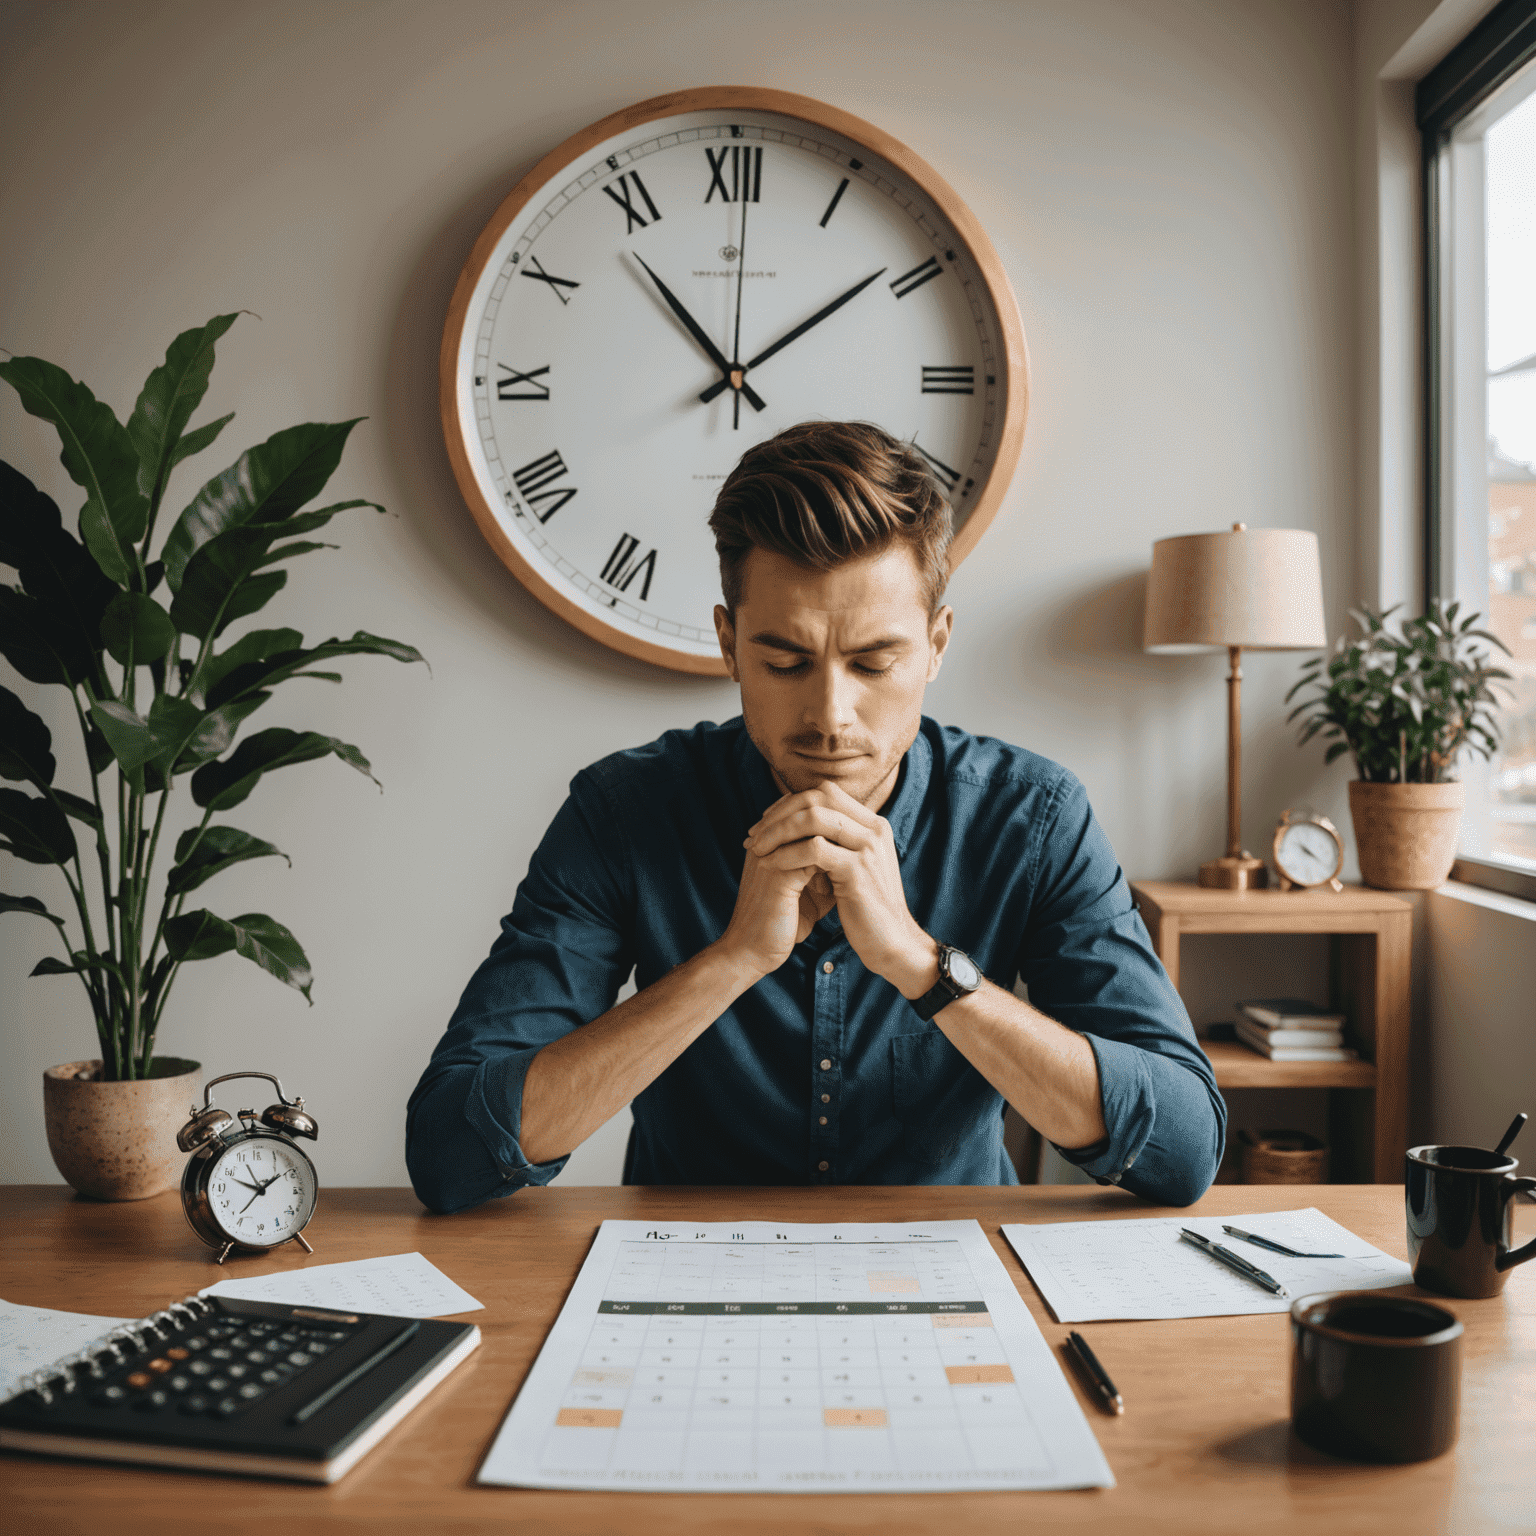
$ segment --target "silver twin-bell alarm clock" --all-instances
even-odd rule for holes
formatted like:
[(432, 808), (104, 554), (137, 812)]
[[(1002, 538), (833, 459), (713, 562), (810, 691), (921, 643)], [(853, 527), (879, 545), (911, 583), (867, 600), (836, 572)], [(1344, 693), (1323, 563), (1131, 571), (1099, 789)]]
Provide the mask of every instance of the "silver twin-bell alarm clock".
[[(294, 1138), (317, 1139), (317, 1123), (304, 1111), (302, 1098), (287, 1099), (277, 1078), (264, 1072), (235, 1072), (216, 1077), (206, 1085), (203, 1109), (191, 1106), (191, 1118), (176, 1135), (180, 1150), (191, 1153), (181, 1184), (184, 1211), (195, 1234), (217, 1251), (219, 1265), (237, 1248), (263, 1252), (291, 1240), (314, 1252), (301, 1234), (315, 1212), (319, 1183), (313, 1164)], [(212, 1105), (212, 1088), (234, 1078), (264, 1078), (275, 1086), (280, 1101), (260, 1112), (245, 1107), (235, 1116)]]

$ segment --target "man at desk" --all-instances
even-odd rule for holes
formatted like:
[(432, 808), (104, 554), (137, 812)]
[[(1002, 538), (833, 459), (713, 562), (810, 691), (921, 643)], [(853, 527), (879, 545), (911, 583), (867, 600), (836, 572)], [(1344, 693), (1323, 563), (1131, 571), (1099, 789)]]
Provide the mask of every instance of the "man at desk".
[[(555, 1178), (573, 1149), (628, 1103), (635, 1119), (623, 1176), (635, 1184), (1016, 1183), (1002, 1137), (1006, 1102), (1088, 1174), (1163, 1203), (1190, 1204), (1208, 1188), (1222, 1152), (1225, 1109), (1181, 1003), (1152, 949), (1112, 850), (1075, 776), (1041, 756), (924, 719), (920, 705), (950, 642), (954, 610), (942, 605), (952, 515), (918, 455), (873, 426), (811, 422), (750, 449), (724, 484), (710, 519), (720, 558), (724, 603), (714, 611), (722, 652), (743, 699), (740, 718), (674, 732), (584, 769), (539, 846), (491, 953), (472, 978), (408, 1106), (407, 1159), (416, 1192), (429, 1208), (448, 1213)], [(632, 969), (639, 991), (614, 1006)]]

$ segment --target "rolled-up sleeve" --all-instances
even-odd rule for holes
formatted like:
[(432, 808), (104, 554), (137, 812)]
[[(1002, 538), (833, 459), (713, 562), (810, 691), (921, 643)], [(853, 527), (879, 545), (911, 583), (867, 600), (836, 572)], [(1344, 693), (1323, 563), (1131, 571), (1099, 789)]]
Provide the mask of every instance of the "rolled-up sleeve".
[(1019, 971), (1033, 1006), (1086, 1037), (1097, 1061), (1106, 1138), (1090, 1147), (1057, 1150), (1092, 1177), (1121, 1186), (1157, 1203), (1184, 1206), (1200, 1198), (1214, 1178), (1224, 1147), (1226, 1108), (1184, 1006), (1154, 951), (1111, 846), (1093, 816), (1082, 784), (1064, 773), (1042, 829), (1032, 903), (1018, 957)]
[(523, 1086), (530, 1063), (542, 1048), (609, 1010), (635, 963), (627, 936), (632, 932), (633, 882), (623, 833), (592, 774), (574, 779), (569, 796), (536, 851), (495, 944), (471, 979), (407, 1106), (406, 1162), (417, 1195), (428, 1208), (443, 1213), (462, 1210), (530, 1184), (546, 1184), (563, 1169), (566, 1157), (538, 1165), (527, 1160), (520, 1145)]

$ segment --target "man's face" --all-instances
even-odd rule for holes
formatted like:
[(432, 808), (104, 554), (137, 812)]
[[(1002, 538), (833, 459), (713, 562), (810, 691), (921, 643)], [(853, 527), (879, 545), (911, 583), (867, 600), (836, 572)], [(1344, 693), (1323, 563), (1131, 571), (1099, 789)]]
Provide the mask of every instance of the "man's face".
[(787, 793), (802, 792), (830, 780), (877, 812), (893, 790), (901, 759), (918, 732), (925, 686), (937, 673), (950, 636), (954, 612), (946, 606), (930, 622), (916, 560), (908, 548), (897, 544), (881, 555), (855, 561), (826, 573), (809, 570), (776, 553), (754, 548), (747, 557), (743, 595), (733, 625), (723, 606), (714, 608), (717, 631), (730, 674), (740, 685), (746, 730)]

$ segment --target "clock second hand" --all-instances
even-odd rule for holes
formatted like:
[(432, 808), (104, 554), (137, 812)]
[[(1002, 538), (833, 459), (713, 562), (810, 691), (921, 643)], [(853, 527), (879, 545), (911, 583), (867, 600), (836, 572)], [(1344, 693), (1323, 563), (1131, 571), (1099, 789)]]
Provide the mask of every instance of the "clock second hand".
[[(772, 344), (740, 368), (741, 375), (757, 367), (835, 312), (875, 281), (887, 268), (882, 268), (843, 293), (815, 314)], [(699, 399), (706, 404), (712, 402), (724, 389), (735, 386), (735, 375), (730, 373), (699, 394)], [(740, 388), (750, 396), (750, 386), (746, 385), (744, 378)]]
[[(731, 377), (732, 367), (693, 317), (663, 282), (635, 252), (630, 253), (648, 274), (670, 308), (710, 359), (721, 371), (722, 379), (716, 393), (728, 387), (734, 387)], [(741, 391), (756, 410), (761, 411), (766, 408), (766, 404), (751, 387), (742, 382)]]

